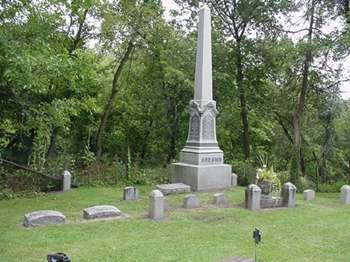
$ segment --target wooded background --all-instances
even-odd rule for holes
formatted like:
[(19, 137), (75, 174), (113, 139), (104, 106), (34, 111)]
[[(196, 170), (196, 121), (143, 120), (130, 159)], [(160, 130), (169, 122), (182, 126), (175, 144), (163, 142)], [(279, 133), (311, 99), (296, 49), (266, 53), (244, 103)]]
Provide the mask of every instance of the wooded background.
[[(120, 1), (86, 0), (3, 0), (0, 6), (0, 157), (51, 175), (57, 175), (64, 169), (71, 169), (80, 182), (114, 183), (125, 178), (134, 183), (141, 183), (150, 179), (167, 180), (168, 165), (176, 159), (187, 138), (189, 101), (193, 98), (198, 1), (176, 1), (180, 9), (172, 12), (173, 18), (165, 20), (163, 2), (154, 0), (124, 0)], [(337, 191), (341, 185), (350, 181), (350, 103), (341, 99), (339, 88), (345, 78), (341, 71), (350, 66), (342, 62), (350, 54), (350, 5), (348, 0), (309, 0), (295, 1), (273, 0), (263, 1), (212, 0), (206, 1), (212, 12), (213, 76), (214, 98), (218, 104), (217, 137), (227, 161), (239, 175), (239, 183), (245, 185), (253, 179), (257, 168), (267, 165), (275, 170), (283, 180), (290, 180), (302, 188), (311, 186), (322, 191)], [(0, 190), (38, 190), (34, 173), (14, 169), (3, 163), (0, 167)]]

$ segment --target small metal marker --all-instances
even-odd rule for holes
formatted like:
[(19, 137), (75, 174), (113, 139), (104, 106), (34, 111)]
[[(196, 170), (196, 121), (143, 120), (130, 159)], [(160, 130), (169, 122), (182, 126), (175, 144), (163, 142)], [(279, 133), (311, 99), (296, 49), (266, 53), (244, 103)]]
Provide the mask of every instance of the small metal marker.
[(257, 256), (256, 249), (257, 245), (261, 242), (261, 237), (262, 233), (259, 229), (255, 228), (253, 232), (253, 237), (255, 244), (255, 262), (257, 262)]
[(71, 262), (70, 258), (65, 254), (63, 253), (54, 253), (56, 254), (51, 254), (47, 255), (47, 258), (48, 262)]

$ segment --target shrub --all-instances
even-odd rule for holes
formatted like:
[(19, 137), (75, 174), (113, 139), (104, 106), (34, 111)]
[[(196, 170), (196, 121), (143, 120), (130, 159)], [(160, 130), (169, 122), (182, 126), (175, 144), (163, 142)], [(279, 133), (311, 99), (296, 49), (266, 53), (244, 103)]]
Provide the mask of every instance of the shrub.
[(319, 192), (330, 193), (336, 193), (340, 192), (340, 188), (347, 183), (344, 181), (336, 181), (338, 182), (331, 183), (327, 183), (319, 184), (318, 189)]

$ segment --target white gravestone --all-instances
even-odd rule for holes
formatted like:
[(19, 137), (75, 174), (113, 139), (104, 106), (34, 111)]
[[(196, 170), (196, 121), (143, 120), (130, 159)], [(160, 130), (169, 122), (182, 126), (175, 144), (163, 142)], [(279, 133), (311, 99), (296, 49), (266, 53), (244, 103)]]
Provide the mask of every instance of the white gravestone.
[(134, 187), (125, 187), (124, 189), (123, 196), (123, 200), (127, 200), (128, 202), (128, 200), (133, 201), (138, 199), (138, 189)]
[(250, 184), (245, 190), (245, 204), (246, 208), (253, 211), (257, 211), (260, 210), (261, 206), (260, 207), (261, 199), (261, 188), (254, 184)]
[(156, 189), (160, 191), (165, 195), (182, 193), (186, 192), (190, 192), (191, 191), (191, 187), (182, 183), (174, 183), (170, 184), (166, 184), (156, 185)]
[(311, 189), (306, 189), (308, 190), (304, 190), (303, 194), (304, 200), (309, 201), (314, 200), (315, 196), (315, 191)]
[(36, 227), (49, 225), (56, 224), (64, 224), (66, 220), (66, 218), (61, 212), (49, 210), (41, 210), (43, 211), (38, 211), (26, 214), (24, 217), (23, 225), (26, 227)]
[(164, 213), (165, 209), (164, 204), (164, 196), (161, 191), (157, 190), (154, 190), (150, 193), (149, 198), (149, 218), (156, 220), (160, 220), (164, 218)]
[(289, 182), (288, 182), (283, 185), (281, 193), (282, 201), (282, 206), (290, 208), (294, 208), (296, 205), (296, 189), (295, 185)]
[(232, 187), (237, 186), (237, 174), (233, 173), (232, 172), (231, 179), (231, 185)]
[(99, 206), (88, 207), (90, 208), (85, 208), (83, 211), (83, 215), (84, 219), (98, 219), (113, 218), (118, 217), (122, 215), (122, 212), (117, 208), (113, 206), (109, 205), (97, 205)]
[(198, 208), (200, 206), (199, 199), (196, 195), (192, 194), (189, 194), (188, 196), (187, 194), (184, 200), (183, 207), (186, 208)]
[(63, 173), (62, 178), (62, 189), (63, 191), (67, 191), (71, 190), (71, 175), (69, 171), (65, 170)]
[(216, 116), (218, 112), (216, 109), (216, 103), (213, 99), (212, 94), (212, 63), (211, 40), (211, 21), (210, 10), (205, 4), (199, 11), (198, 35), (196, 63), (194, 99), (190, 101), (190, 116), (188, 134), (186, 144), (180, 154), (180, 161), (176, 163), (172, 164), (171, 179), (172, 183), (183, 183), (191, 186), (192, 191), (201, 191), (221, 189), (225, 189), (231, 187), (231, 166), (223, 163), (223, 151), (219, 148), (216, 136)]
[(350, 186), (348, 185), (343, 185), (341, 188), (341, 199), (342, 203), (346, 204), (350, 204)]
[(224, 206), (228, 204), (228, 202), (224, 194), (225, 193), (215, 193), (213, 196), (213, 204), (219, 206)]

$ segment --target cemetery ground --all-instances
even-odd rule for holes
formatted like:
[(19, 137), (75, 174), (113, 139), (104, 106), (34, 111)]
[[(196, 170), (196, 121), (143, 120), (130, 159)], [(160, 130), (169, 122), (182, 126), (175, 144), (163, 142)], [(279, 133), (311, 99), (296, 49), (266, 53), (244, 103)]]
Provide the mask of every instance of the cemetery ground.
[[(240, 256), (253, 257), (254, 251), (252, 232), (256, 226), (263, 231), (262, 243), (257, 250), (259, 261), (349, 261), (350, 247), (349, 223), (350, 207), (341, 203), (339, 199), (339, 193), (317, 193), (315, 201), (305, 202), (301, 194), (297, 194), (297, 208), (285, 208), (255, 212), (244, 209), (241, 205), (244, 200), (244, 187), (236, 187), (224, 192), (232, 205), (227, 208), (215, 208), (211, 203), (214, 192), (196, 193), (200, 199), (202, 208), (186, 210), (181, 207), (185, 194), (167, 196), (171, 208), (166, 214), (167, 218), (162, 221), (154, 221), (147, 219), (148, 209), (148, 195), (155, 188), (150, 186), (139, 186), (140, 201), (122, 201), (123, 187), (84, 187), (62, 194), (41, 196), (34, 198), (23, 198), (0, 201), (0, 261), (45, 261), (48, 253), (65, 252), (75, 261), (203, 261), (212, 262), (232, 256)], [(67, 224), (26, 229), (22, 225), (24, 213), (45, 209), (49, 209), (63, 212), (67, 218)], [(129, 219), (89, 222), (82, 222), (82, 210), (87, 207), (100, 204), (109, 204), (117, 206), (121, 211), (130, 215)]]

